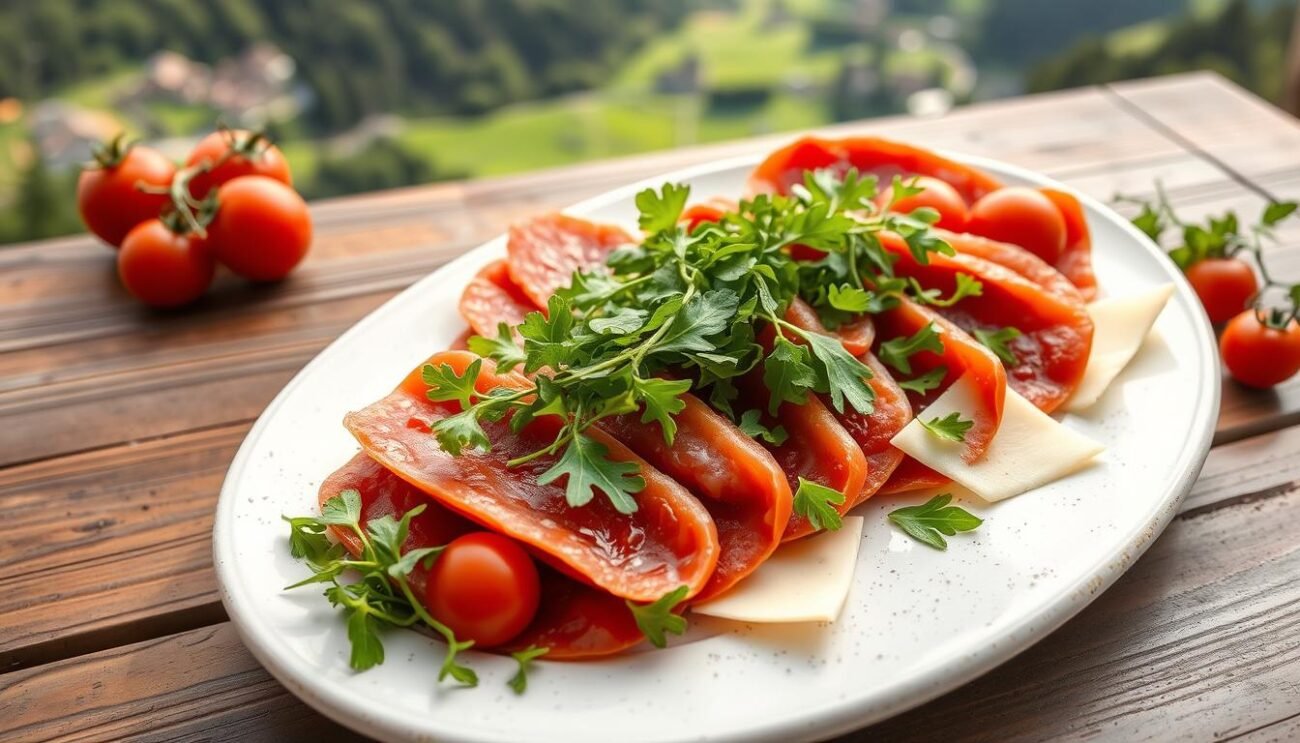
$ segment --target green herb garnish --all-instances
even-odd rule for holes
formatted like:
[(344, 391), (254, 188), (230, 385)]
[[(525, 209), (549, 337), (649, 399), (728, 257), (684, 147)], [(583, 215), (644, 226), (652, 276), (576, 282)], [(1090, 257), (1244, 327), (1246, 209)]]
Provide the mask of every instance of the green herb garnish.
[(1010, 348), (1009, 343), (1022, 335), (1021, 331), (1014, 327), (1003, 327), (995, 330), (983, 329), (975, 329), (974, 334), (975, 339), (994, 353), (1006, 367), (1014, 367), (1019, 363), (1019, 359)]
[(655, 647), (662, 649), (667, 645), (666, 633), (682, 635), (687, 627), (685, 618), (672, 611), (684, 600), (688, 592), (688, 587), (683, 585), (649, 604), (640, 604), (630, 601), (626, 602), (638, 627)]
[(940, 494), (921, 505), (896, 509), (888, 514), (888, 518), (911, 537), (938, 550), (946, 550), (947, 543), (943, 535), (952, 536), (958, 532), (972, 531), (983, 523), (981, 519), (957, 506), (948, 506), (952, 499), (951, 494)]
[(927, 421), (918, 416), (917, 421), (929, 432), (938, 438), (955, 442), (964, 442), (967, 431), (974, 426), (974, 421), (961, 418), (959, 413), (953, 412), (942, 418), (934, 417)]
[(799, 485), (793, 499), (793, 511), (798, 515), (806, 518), (815, 529), (835, 531), (842, 527), (842, 518), (834, 507), (845, 504), (845, 495), (838, 491), (807, 479), (799, 477)]
[[(475, 671), (455, 661), (459, 652), (472, 646), (472, 641), (460, 642), (449, 628), (432, 617), (414, 595), (407, 578), (419, 563), (428, 568), (442, 551), (440, 546), (403, 552), (402, 546), (408, 536), (411, 520), (425, 510), (424, 504), (408, 511), (398, 520), (388, 515), (370, 520), (364, 530), (361, 526), (361, 498), (357, 490), (345, 490), (325, 502), (320, 517), (284, 517), (290, 526), (289, 544), (292, 556), (305, 560), (314, 572), (312, 576), (286, 588), (291, 589), (314, 584), (325, 584), (325, 597), (346, 616), (347, 632), (351, 647), (350, 664), (356, 671), (366, 670), (385, 661), (381, 627), (410, 627), (422, 623), (441, 635), (447, 643), (447, 652), (438, 676), (440, 681), (449, 676), (462, 685), (475, 686), (478, 681)], [(362, 554), (354, 559), (338, 544), (331, 543), (326, 534), (329, 525), (349, 529), (362, 544)], [(344, 573), (356, 573), (360, 579), (354, 582), (340, 582)]]

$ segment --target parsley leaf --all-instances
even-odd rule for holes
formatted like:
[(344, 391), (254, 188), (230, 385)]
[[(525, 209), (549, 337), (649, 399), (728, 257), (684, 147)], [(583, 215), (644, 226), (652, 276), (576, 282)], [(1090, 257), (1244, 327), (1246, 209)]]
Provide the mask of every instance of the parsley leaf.
[(707, 291), (691, 299), (667, 326), (668, 330), (655, 349), (657, 353), (695, 351), (708, 352), (716, 347), (708, 337), (725, 331), (739, 304), (739, 296), (729, 289)]
[(778, 334), (773, 350), (764, 361), (763, 380), (770, 393), (768, 408), (768, 413), (774, 415), (784, 401), (799, 404), (805, 404), (809, 392), (817, 384), (817, 376), (811, 364), (811, 354), (807, 347), (794, 343)]
[(938, 438), (955, 442), (964, 442), (966, 432), (974, 426), (974, 421), (961, 418), (959, 413), (953, 412), (943, 418), (933, 417), (928, 422), (918, 417), (917, 419), (925, 429)]
[(477, 394), (475, 386), (482, 364), (482, 359), (475, 359), (465, 370), (464, 375), (457, 375), (450, 365), (445, 363), (435, 367), (427, 363), (422, 369), (422, 377), (425, 384), (429, 385), (426, 395), (431, 402), (458, 400), (464, 410), (471, 407), (473, 397)]
[(852, 313), (865, 313), (872, 307), (872, 294), (865, 289), (845, 284), (843, 285), (831, 285), (828, 291), (828, 300), (830, 305), (836, 309)]
[(489, 451), (492, 445), (477, 419), (478, 409), (471, 408), (457, 414), (438, 420), (431, 428), (444, 451), (454, 456), (459, 456), (465, 448)]
[(635, 203), (640, 213), (638, 224), (643, 231), (651, 234), (675, 228), (687, 201), (690, 190), (688, 186), (677, 184), (666, 183), (658, 193), (653, 189), (647, 189), (635, 195)]
[(957, 506), (949, 506), (952, 497), (949, 493), (936, 496), (924, 504), (896, 509), (888, 514), (888, 518), (911, 537), (938, 550), (946, 550), (948, 544), (942, 535), (952, 536), (958, 532), (964, 532), (974, 530), (983, 523), (981, 519)]
[(666, 633), (682, 635), (686, 628), (686, 619), (678, 614), (673, 613), (673, 609), (684, 600), (689, 590), (685, 584), (648, 604), (638, 604), (629, 600), (625, 603), (631, 611), (638, 627), (655, 647), (662, 649), (667, 646)]
[(378, 632), (377, 623), (365, 606), (349, 611), (347, 622), (347, 634), (351, 645), (350, 664), (353, 669), (363, 671), (383, 663), (384, 659), (384, 648)]
[(793, 512), (806, 518), (815, 529), (835, 531), (842, 527), (842, 518), (833, 506), (843, 505), (845, 501), (845, 494), (800, 476), (799, 485), (793, 499)]
[(478, 685), (478, 677), (475, 671), (457, 662), (456, 658), (460, 652), (473, 646), (474, 641), (458, 641), (453, 638), (448, 641), (448, 649), (438, 675), (438, 680), (441, 681), (450, 676), (460, 684), (472, 687)]
[(839, 339), (818, 333), (808, 332), (802, 335), (811, 347), (812, 355), (819, 364), (834, 409), (843, 414), (846, 401), (857, 412), (866, 415), (874, 410), (874, 392), (866, 380), (872, 377), (871, 371), (864, 363), (847, 352)]
[(940, 307), (951, 307), (963, 299), (982, 295), (983, 283), (966, 273), (957, 273), (953, 294), (947, 298), (942, 298), (941, 293), (938, 289), (925, 289), (915, 278), (909, 277), (907, 280), (915, 299), (920, 303)]
[(657, 422), (660, 426), (666, 444), (672, 445), (677, 428), (674, 417), (684, 409), (686, 403), (680, 398), (691, 389), (691, 380), (677, 380), (658, 378), (643, 379), (635, 378), (633, 385), (635, 395), (644, 406), (641, 423)]
[(498, 324), (498, 335), (493, 338), (475, 335), (468, 339), (467, 343), (469, 350), (481, 356), (489, 358), (495, 362), (499, 371), (508, 372), (526, 361), (526, 355), (516, 342), (508, 325), (503, 322)]
[(882, 362), (905, 374), (912, 374), (912, 369), (910, 361), (911, 356), (922, 351), (927, 351), (938, 354), (943, 353), (944, 347), (940, 331), (934, 323), (930, 323), (907, 338), (896, 338), (880, 343), (878, 356)]
[(633, 462), (611, 460), (607, 456), (608, 450), (603, 444), (581, 433), (576, 433), (553, 466), (537, 478), (538, 483), (544, 485), (551, 483), (563, 476), (567, 476), (566, 489), (566, 499), (570, 506), (578, 507), (590, 502), (597, 490), (602, 491), (620, 513), (628, 514), (637, 511), (637, 503), (631, 496), (645, 487), (645, 480), (638, 475), (639, 467)]
[(550, 647), (539, 647), (530, 645), (528, 648), (511, 653), (511, 657), (518, 663), (518, 668), (515, 674), (508, 680), (507, 685), (518, 694), (523, 694), (527, 687), (527, 673), (533, 661), (549, 652)]
[(940, 366), (913, 379), (898, 381), (898, 385), (903, 389), (919, 394), (924, 394), (939, 387), (949, 371), (946, 366)]
[(976, 329), (973, 334), (977, 341), (988, 348), (1008, 367), (1014, 367), (1019, 363), (1019, 359), (1009, 347), (1009, 343), (1022, 335), (1021, 331), (1013, 327), (1005, 327), (994, 330), (982, 329)]
[(777, 425), (770, 428), (761, 421), (761, 411), (756, 409), (745, 410), (737, 426), (741, 432), (755, 439), (760, 439), (778, 447), (787, 440), (788, 434), (782, 425)]
[(361, 499), (359, 491), (352, 489), (347, 489), (328, 499), (322, 507), (321, 523), (332, 525), (355, 525), (359, 523), (361, 516)]

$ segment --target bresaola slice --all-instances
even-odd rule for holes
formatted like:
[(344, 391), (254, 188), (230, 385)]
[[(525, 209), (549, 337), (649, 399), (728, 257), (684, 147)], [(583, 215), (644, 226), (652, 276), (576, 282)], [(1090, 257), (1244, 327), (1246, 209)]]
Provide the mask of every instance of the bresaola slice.
[[(636, 495), (638, 510), (631, 514), (618, 513), (607, 498), (597, 497), (580, 509), (568, 506), (562, 482), (543, 485), (536, 480), (557, 461), (555, 456), (543, 456), (517, 467), (507, 467), (508, 460), (543, 448), (553, 440), (561, 421), (555, 416), (541, 416), (517, 433), (510, 432), (506, 421), (482, 423), (493, 448), (488, 452), (468, 450), (455, 457), (442, 450), (430, 429), (435, 422), (460, 411), (460, 403), (429, 401), (420, 368), (415, 368), (389, 396), (345, 418), (344, 424), (373, 459), (450, 509), (534, 549), (550, 563), (619, 597), (639, 601), (654, 601), (685, 584), (689, 597), (698, 594), (713, 573), (720, 550), (714, 523), (702, 505), (678, 483), (658, 471), (608, 434), (592, 429), (587, 434), (607, 448), (611, 459), (636, 463), (647, 486)], [(497, 374), (485, 359), (476, 387), (482, 394), (499, 387), (519, 389), (530, 385), (520, 374)], [(479, 357), (467, 352), (449, 351), (433, 355), (427, 363), (437, 366), (446, 364), (459, 376)]]
[[(535, 646), (550, 648), (546, 658), (553, 660), (571, 660), (617, 653), (638, 643), (644, 638), (623, 600), (568, 577), (540, 563), (541, 593), (537, 615), (525, 630), (500, 650), (507, 651)], [(362, 504), (362, 529), (370, 521), (386, 515), (399, 519), (407, 512), (423, 503), (425, 511), (411, 519), (408, 537), (403, 546), (404, 551), (444, 545), (459, 536), (480, 529), (478, 525), (448, 509), (362, 453), (355, 456), (325, 480), (320, 489), (320, 505), (345, 490), (358, 490)], [(331, 527), (331, 532), (353, 556), (359, 556), (362, 551), (359, 541), (350, 529)], [(425, 595), (429, 571), (418, 564), (408, 578), (417, 599)]]
[(897, 275), (913, 278), (928, 289), (937, 289), (946, 297), (955, 290), (957, 276), (964, 274), (982, 282), (982, 294), (964, 298), (951, 307), (940, 308), (936, 311), (973, 336), (978, 330), (993, 332), (1014, 326), (1021, 334), (1005, 344), (1015, 357), (1015, 363), (1006, 363), (1006, 379), (1013, 389), (1045, 412), (1050, 413), (1067, 400), (1083, 378), (1092, 342), (1093, 324), (1082, 301), (1052, 293), (1008, 268), (968, 253), (952, 255), (930, 254), (924, 264), (918, 262), (901, 238), (884, 234), (880, 244), (897, 258), (893, 269)]
[(886, 186), (894, 176), (925, 175), (945, 181), (954, 187), (969, 204), (1001, 186), (1000, 182), (976, 169), (940, 156), (925, 149), (874, 137), (854, 137), (839, 139), (804, 137), (770, 155), (756, 167), (749, 179), (748, 189), (754, 193), (788, 193), (792, 186), (803, 182), (805, 172), (812, 170), (830, 170), (840, 174), (854, 167), (862, 174), (876, 175)]
[[(805, 171), (824, 169), (839, 173), (855, 167), (860, 173), (876, 175), (884, 186), (895, 176), (924, 175), (940, 179), (953, 186), (969, 206), (992, 191), (1002, 188), (1001, 182), (977, 169), (945, 158), (925, 149), (873, 137), (855, 137), (840, 139), (805, 137), (770, 155), (751, 172), (748, 187), (751, 193), (789, 193), (792, 186), (803, 181)], [(1079, 290), (1084, 301), (1091, 301), (1097, 294), (1097, 284), (1091, 261), (1091, 238), (1082, 207), (1076, 198), (1066, 192), (1040, 187), (1040, 192), (1056, 205), (1066, 223), (1066, 242), (1064, 251), (1053, 266)]]
[[(910, 375), (894, 374), (902, 382), (943, 367), (945, 371), (939, 387), (925, 394), (908, 391), (907, 396), (915, 417), (920, 417), (927, 406), (960, 377), (967, 374), (977, 390), (976, 403), (966, 417), (975, 424), (965, 433), (963, 456), (967, 461), (977, 461), (988, 448), (1000, 425), (1007, 383), (1006, 371), (998, 358), (957, 326), (930, 308), (903, 298), (898, 307), (876, 315), (877, 340), (874, 350), (879, 357), (881, 344), (890, 339), (910, 337), (932, 323), (940, 333), (944, 349), (940, 352), (923, 350), (909, 356)], [(948, 483), (950, 479), (906, 456), (881, 489), (881, 493), (896, 493), (938, 486)]]
[(488, 337), (496, 337), (499, 323), (503, 322), (513, 329), (522, 322), (526, 315), (537, 308), (528, 296), (512, 281), (506, 260), (497, 260), (488, 264), (473, 277), (462, 293), (459, 303), (459, 312), (475, 333)]
[(633, 237), (617, 226), (595, 223), (554, 212), (511, 227), (507, 244), (508, 268), (513, 281), (539, 307), (546, 307), (549, 299), (558, 289), (569, 286), (575, 270), (603, 265), (610, 252), (623, 245), (633, 243)]
[[(726, 418), (689, 393), (680, 397), (685, 407), (676, 417), (677, 431), (673, 446), (666, 445), (658, 423), (642, 423), (639, 414), (629, 414), (602, 421), (600, 427), (620, 440), (656, 468), (687, 488), (708, 510), (716, 526), (720, 548), (718, 566), (699, 596), (703, 599), (721, 593), (752, 572), (779, 546), (791, 513), (792, 494), (783, 471), (763, 447), (742, 432)], [(545, 216), (546, 229), (526, 227), (512, 232), (510, 240), (526, 233), (534, 243), (508, 248), (518, 261), (529, 262), (542, 255), (555, 255), (555, 251), (536, 244), (537, 236), (571, 228), (576, 233), (566, 243), (579, 242), (584, 235), (604, 232), (569, 217), (557, 221)], [(508, 302), (478, 305), (501, 312), (495, 316), (486, 311), (474, 314), (471, 324), (478, 333), (495, 335), (498, 322), (510, 322), (516, 311)], [(509, 297), (528, 296), (505, 275), (503, 292)], [(543, 276), (543, 267), (524, 265), (520, 275)], [(568, 273), (592, 267), (587, 264), (568, 263)]]

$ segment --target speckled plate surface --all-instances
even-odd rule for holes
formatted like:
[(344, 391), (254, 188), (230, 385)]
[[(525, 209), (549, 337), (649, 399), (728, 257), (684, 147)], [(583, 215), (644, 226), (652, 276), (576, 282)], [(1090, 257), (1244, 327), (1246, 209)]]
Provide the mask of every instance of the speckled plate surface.
[[(830, 625), (750, 626), (700, 618), (665, 651), (632, 653), (596, 663), (539, 663), (524, 697), (505, 687), (514, 662), (477, 652), (468, 655), (482, 682), (475, 690), (437, 684), (442, 646), (414, 632), (389, 633), (385, 665), (360, 674), (348, 670), (345, 626), (316, 590), (281, 591), (308, 571), (289, 556), (281, 515), (312, 512), (319, 483), (358, 449), (341, 424), (342, 415), (386, 394), (410, 368), (450, 342), (464, 327), (455, 310), (461, 287), (482, 264), (504, 253), (504, 238), (491, 241), (425, 278), (365, 318), (312, 361), (267, 408), (234, 458), (221, 494), (214, 531), (215, 562), (226, 609), (252, 653), (292, 692), (333, 719), (376, 738), (487, 741), (789, 740), (822, 737), (865, 725), (926, 701), (981, 674), (1029, 646), (1074, 615), (1117, 578), (1161, 532), (1192, 483), (1208, 451), (1218, 406), (1218, 364), (1210, 329), (1188, 285), (1152, 244), (1112, 212), (1084, 197), (1095, 244), (1096, 267), (1105, 295), (1120, 296), (1170, 281), (1179, 288), (1135, 360), (1088, 416), (1068, 415), (1064, 422), (1109, 446), (1094, 466), (1047, 487), (993, 506), (968, 498), (964, 504), (987, 520), (977, 532), (952, 538), (945, 554), (920, 545), (890, 527), (883, 515), (902, 501), (875, 497), (857, 510), (867, 521), (853, 587), (841, 619)], [(717, 162), (609, 193), (569, 209), (574, 214), (635, 227), (634, 192), (666, 180), (691, 183), (695, 197), (738, 194), (754, 159)], [(1049, 185), (1047, 179), (995, 162), (963, 158), (1011, 182)]]

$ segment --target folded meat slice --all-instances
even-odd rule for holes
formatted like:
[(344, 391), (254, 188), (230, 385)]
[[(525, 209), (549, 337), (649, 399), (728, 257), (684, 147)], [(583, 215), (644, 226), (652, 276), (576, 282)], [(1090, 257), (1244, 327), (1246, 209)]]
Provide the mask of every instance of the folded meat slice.
[(1013, 271), (1047, 291), (1068, 301), (1083, 302), (1084, 297), (1080, 290), (1063, 274), (1038, 256), (1019, 246), (968, 233), (956, 233), (939, 229), (932, 229), (933, 233), (953, 247), (959, 253), (974, 256), (1000, 265)]
[[(919, 417), (928, 405), (961, 376), (968, 374), (980, 393), (977, 407), (965, 415), (974, 425), (965, 433), (963, 456), (966, 461), (976, 461), (987, 449), (1000, 425), (1007, 383), (1006, 371), (997, 357), (958, 326), (928, 307), (903, 298), (898, 307), (876, 315), (877, 336), (875, 350), (878, 355), (881, 344), (891, 339), (909, 337), (932, 323), (940, 333), (943, 341), (942, 352), (923, 350), (909, 356), (912, 379), (943, 367), (944, 374), (939, 387), (924, 394), (908, 391), (907, 396), (914, 415)], [(945, 485), (949, 479), (906, 456), (879, 492), (893, 493)]]
[(855, 167), (863, 175), (876, 175), (885, 185), (895, 176), (923, 175), (937, 178), (951, 184), (969, 204), (987, 193), (1001, 187), (1000, 182), (977, 169), (938, 155), (926, 149), (875, 137), (855, 137), (836, 139), (805, 137), (769, 155), (750, 175), (748, 187), (752, 193), (788, 193), (792, 186), (803, 182), (805, 171), (826, 169), (841, 173)]
[(1048, 188), (1039, 188), (1040, 192), (1049, 198), (1057, 207), (1064, 219), (1066, 227), (1066, 237), (1065, 248), (1055, 267), (1079, 289), (1085, 301), (1091, 301), (1097, 297), (1098, 285), (1092, 265), (1090, 232), (1082, 206), (1076, 197), (1066, 192)]
[(703, 600), (722, 593), (755, 570), (778, 547), (790, 517), (792, 494), (780, 466), (759, 444), (695, 396), (687, 394), (679, 398), (685, 406), (675, 418), (677, 430), (672, 446), (665, 443), (658, 422), (643, 423), (638, 414), (627, 414), (602, 421), (601, 427), (699, 498), (716, 525), (720, 549), (717, 569), (696, 600)]
[[(541, 588), (538, 612), (528, 627), (501, 650), (506, 651), (534, 646), (550, 648), (546, 658), (553, 660), (578, 659), (615, 653), (639, 643), (643, 637), (624, 601), (608, 593), (576, 581), (544, 565), (539, 565)], [(411, 519), (408, 537), (403, 546), (404, 551), (444, 545), (459, 536), (480, 529), (478, 525), (458, 515), (380, 465), (361, 452), (327, 478), (320, 488), (320, 504), (346, 490), (356, 490), (361, 496), (363, 530), (369, 521), (388, 515), (398, 519), (416, 506), (425, 505), (425, 511)], [(359, 556), (363, 550), (360, 542), (350, 529), (331, 527), (331, 531), (352, 555)], [(418, 564), (408, 578), (415, 595), (423, 600), (430, 572)]]
[[(865, 456), (867, 469), (863, 484), (856, 495), (849, 493), (844, 506), (845, 511), (862, 502), (879, 490), (903, 460), (904, 454), (889, 443), (893, 436), (912, 420), (912, 408), (904, 391), (890, 373), (869, 350), (875, 334), (875, 327), (870, 315), (865, 316), (840, 328), (840, 340), (851, 353), (860, 345), (861, 349), (854, 354), (873, 371), (869, 383), (875, 395), (873, 410), (865, 415), (847, 406), (843, 412), (831, 411), (839, 423), (856, 442)], [(800, 299), (795, 299), (784, 317), (799, 328), (813, 332), (828, 333), (812, 307)], [(829, 407), (827, 396), (823, 395), (820, 400)], [(848, 336), (844, 332), (847, 327), (855, 329)], [(854, 338), (853, 344), (846, 338)]]
[(511, 280), (506, 260), (497, 260), (487, 264), (466, 286), (459, 301), (459, 312), (475, 333), (489, 337), (496, 337), (499, 323), (503, 322), (513, 329), (520, 324), (528, 313), (537, 309), (529, 297)]
[[(673, 446), (666, 445), (658, 423), (642, 423), (639, 414), (628, 414), (601, 421), (600, 427), (622, 442), (660, 471), (680, 483), (701, 501), (716, 525), (720, 550), (717, 567), (697, 599), (701, 600), (721, 593), (755, 570), (778, 547), (790, 516), (792, 496), (783, 471), (767, 451), (727, 419), (691, 394), (681, 396), (684, 408), (676, 417), (677, 430)], [(495, 335), (498, 322), (512, 323), (514, 311), (504, 302), (494, 304), (500, 314), (476, 313), (470, 323), (478, 333)], [(518, 261), (527, 262), (555, 252), (541, 247), (535, 242), (511, 250)], [(548, 227), (551, 234), (562, 226), (571, 227), (581, 235), (594, 231), (575, 220), (567, 218)], [(528, 296), (505, 275), (503, 291), (510, 296)], [(536, 276), (544, 274), (539, 266), (521, 266), (522, 275)], [(512, 233), (537, 236), (539, 230), (522, 229)], [(566, 269), (570, 274), (589, 265), (572, 264)]]
[[(429, 401), (421, 367), (413, 371), (391, 394), (361, 411), (346, 415), (345, 424), (367, 453), (386, 468), (461, 515), (529, 545), (549, 562), (619, 597), (639, 601), (653, 601), (685, 584), (689, 597), (699, 593), (713, 573), (719, 554), (718, 534), (708, 513), (695, 497), (605, 432), (592, 429), (586, 434), (607, 448), (611, 459), (636, 463), (647, 486), (636, 495), (638, 510), (631, 514), (619, 514), (607, 498), (598, 497), (580, 508), (566, 502), (563, 480), (542, 486), (537, 479), (555, 464), (556, 456), (541, 456), (517, 467), (508, 467), (507, 461), (543, 448), (552, 441), (562, 422), (557, 416), (542, 416), (513, 434), (507, 420), (482, 423), (492, 447), (488, 452), (468, 450), (455, 457), (443, 451), (430, 429), (435, 422), (460, 411), (459, 401)], [(497, 374), (485, 359), (476, 386), (483, 395), (496, 388), (524, 389), (530, 383), (518, 374)], [(437, 367), (445, 364), (459, 375), (479, 357), (467, 352), (449, 351), (433, 355), (427, 363)]]
[(1014, 358), (1014, 364), (1004, 360), (1008, 382), (1013, 389), (1045, 412), (1051, 413), (1070, 396), (1083, 378), (1092, 342), (1093, 321), (1078, 296), (1070, 298), (1049, 291), (1008, 268), (968, 253), (950, 256), (931, 254), (924, 265), (918, 262), (901, 238), (888, 234), (881, 239), (882, 246), (896, 257), (894, 271), (899, 275), (916, 279), (923, 287), (950, 295), (956, 288), (957, 276), (965, 274), (982, 282), (981, 294), (964, 298), (951, 307), (938, 308), (939, 313), (972, 335), (1013, 327), (1019, 331), (1019, 336), (1005, 342)]
[[(792, 186), (803, 181), (805, 171), (825, 169), (841, 173), (855, 167), (860, 173), (876, 175), (884, 185), (895, 176), (923, 175), (940, 179), (953, 186), (969, 205), (1004, 185), (999, 180), (977, 169), (914, 146), (873, 137), (854, 137), (842, 139), (824, 139), (807, 136), (768, 156), (751, 174), (747, 188), (754, 193), (788, 193)], [(1086, 302), (1096, 297), (1097, 285), (1091, 262), (1091, 240), (1083, 210), (1077, 199), (1066, 192), (1040, 187), (1041, 192), (1058, 208), (1066, 224), (1066, 248), (1053, 266), (1080, 291)]]
[(554, 212), (511, 227), (507, 243), (508, 269), (514, 282), (538, 307), (544, 307), (556, 290), (570, 285), (573, 271), (601, 266), (609, 254), (618, 247), (635, 242), (632, 236), (617, 226), (595, 223)]

